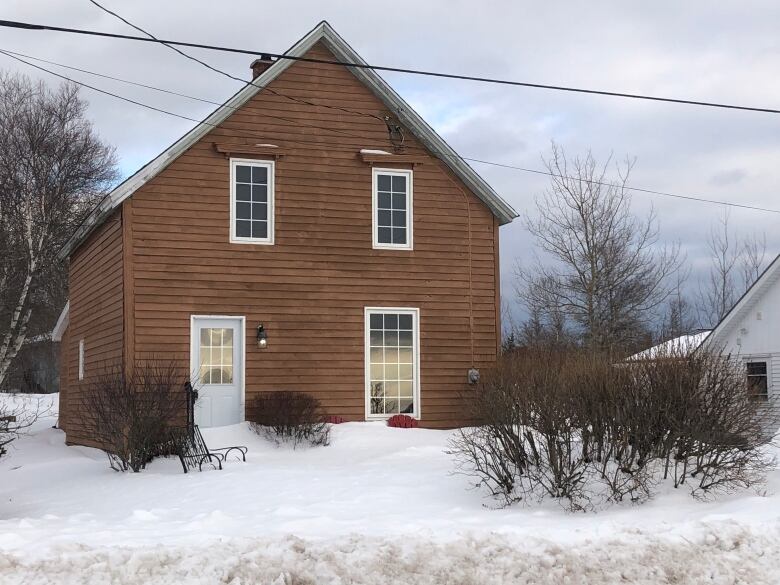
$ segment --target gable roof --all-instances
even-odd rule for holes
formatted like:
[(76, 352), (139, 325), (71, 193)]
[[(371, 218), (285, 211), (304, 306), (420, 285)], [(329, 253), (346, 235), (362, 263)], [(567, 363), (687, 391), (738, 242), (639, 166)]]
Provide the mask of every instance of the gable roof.
[[(59, 258), (65, 258), (82, 243), (89, 233), (139, 188), (158, 174), (189, 148), (259, 92), (293, 64), (294, 60), (280, 58), (263, 73), (235, 94), (205, 119), (167, 149), (111, 191), (87, 218), (58, 254)], [(515, 210), (498, 195), (477, 172), (472, 169), (372, 68), (348, 68), (361, 81), (397, 116), (399, 122), (411, 131), (428, 150), (447, 165), (457, 177), (485, 203), (502, 225), (510, 222), (518, 216)], [(284, 54), (300, 58), (318, 42), (322, 42), (339, 61), (365, 65), (367, 64), (326, 21), (322, 21)]]
[(673, 357), (681, 357), (688, 356), (698, 348), (710, 334), (710, 330), (703, 330), (693, 333), (679, 336), (653, 346), (637, 353), (627, 358), (626, 361), (651, 360)]
[(754, 305), (766, 291), (771, 286), (780, 278), (780, 255), (778, 255), (769, 265), (720, 321), (712, 331), (710, 335), (707, 339), (708, 343), (718, 343), (721, 337)]

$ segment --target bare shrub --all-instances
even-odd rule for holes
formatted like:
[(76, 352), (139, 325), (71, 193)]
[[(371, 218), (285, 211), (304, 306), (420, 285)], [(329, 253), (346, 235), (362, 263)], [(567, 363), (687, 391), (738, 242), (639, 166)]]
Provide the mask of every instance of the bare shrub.
[(771, 461), (764, 448), (772, 436), (766, 429), (776, 428), (777, 419), (747, 393), (744, 376), (733, 359), (705, 349), (689, 357), (680, 354), (616, 365), (600, 354), (536, 347), (506, 354), (470, 395), (473, 415), (479, 426), (461, 430), (451, 444), (459, 470), (477, 478), (479, 484), (508, 503), (523, 499), (553, 497), (572, 510), (591, 509), (600, 501), (640, 503), (653, 496), (658, 483), (666, 480), (676, 487), (686, 484), (696, 497), (760, 484)]
[(90, 383), (83, 401), (86, 433), (107, 453), (112, 468), (118, 471), (140, 472), (154, 456), (167, 454), (171, 427), (183, 423), (186, 410), (186, 397), (183, 389), (185, 380), (174, 362), (148, 361), (136, 364), (127, 374), (122, 368), (107, 368)]
[(46, 404), (44, 399), (25, 396), (19, 400), (17, 395), (2, 392), (0, 396), (0, 458), (7, 454), (7, 447), (28, 429), (42, 416), (46, 415), (50, 411), (50, 406)]
[(250, 420), (253, 430), (277, 442), (282, 441), (291, 443), (295, 447), (304, 442), (312, 446), (329, 445), (330, 428), (319, 400), (308, 394), (290, 391), (276, 391), (256, 394), (250, 409)]

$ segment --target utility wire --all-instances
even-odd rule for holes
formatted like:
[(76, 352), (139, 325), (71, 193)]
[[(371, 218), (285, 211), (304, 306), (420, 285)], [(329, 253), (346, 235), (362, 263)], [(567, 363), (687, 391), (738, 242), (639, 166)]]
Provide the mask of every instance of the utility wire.
[[(105, 7), (95, 0), (88, 0), (90, 3), (136, 30), (149, 37), (149, 40), (153, 40), (174, 51), (185, 58), (195, 62), (210, 70), (242, 84), (246, 86), (259, 86), (251, 82), (247, 81), (215, 67), (206, 62), (191, 55), (179, 49), (171, 43), (158, 39), (156, 36), (125, 18), (116, 12)], [(275, 95), (310, 106), (317, 106), (340, 110), (344, 112), (375, 118), (384, 121), (382, 118), (374, 114), (370, 114), (333, 106), (320, 104), (278, 92), (276, 90), (263, 86), (267, 90)]]
[[(154, 90), (208, 103), (217, 103), (189, 95), (94, 72), (33, 57), (21, 53), (0, 49), (0, 53), (40, 70), (106, 95), (161, 113), (217, 128), (218, 126), (210, 123), (155, 107), (96, 87), (73, 79), (26, 61), (23, 57), (82, 72)], [(780, 214), (780, 210), (716, 200), (694, 196), (678, 194), (629, 186), (625, 186), (626, 189), (642, 193), (744, 209), (769, 213)], [(574, 177), (533, 169), (470, 157), (460, 157), (447, 153), (443, 153), (432, 149), (433, 154), (450, 158), (459, 158), (473, 162), (530, 173), (571, 180), (578, 180)], [(322, 145), (326, 143), (313, 141), (305, 141), (284, 138), (288, 141)], [(603, 186), (614, 187), (612, 183), (590, 180), (586, 182)], [(280, 118), (295, 124), (301, 124), (296, 120)], [(338, 131), (319, 126), (315, 128), (329, 131)], [(364, 137), (353, 135), (349, 137), (363, 139)], [(255, 140), (257, 136), (245, 134)], [(235, 110), (239, 109), (226, 106)], [(241, 133), (240, 129), (235, 131)]]
[(715, 102), (682, 99), (631, 93), (600, 90), (558, 85), (552, 85), (484, 77), (454, 74), (423, 70), (376, 65), (289, 55), (215, 45), (142, 37), (82, 29), (62, 27), (15, 21), (0, 20), (0, 27), (28, 30), (44, 30), (103, 37), (156, 43), (197, 48), (250, 55), (266, 55), (273, 58), (374, 70), (478, 82), (567, 92), (624, 98), (714, 108), (776, 114), (780, 114), (780, 109), (764, 107), (755, 107)]
[[(0, 49), (0, 53), (34, 68), (45, 72), (64, 80), (123, 101), (154, 111), (214, 128), (219, 128), (219, 126), (205, 121), (153, 106), (89, 84), (55, 72), (25, 60), (18, 55), (22, 54)], [(137, 85), (158, 91), (169, 93), (201, 101), (208, 101), (163, 89), (107, 76), (85, 70), (79, 70), (84, 72), (117, 80), (133, 85)], [(275, 116), (264, 112), (264, 116), (289, 122), (296, 125), (301, 125), (332, 132), (337, 132), (340, 130), (317, 126), (312, 126), (297, 120)], [(286, 142), (316, 145), (327, 145), (332, 148), (328, 143), (320, 141), (310, 141), (284, 136), (283, 138)], [(256, 135), (250, 134), (239, 129), (231, 129), (231, 131), (252, 139), (257, 139)], [(351, 135), (347, 134), (347, 136), (365, 140), (364, 136)], [(54, 62), (47, 62), (53, 64)], [(27, 58), (36, 59), (31, 57)]]

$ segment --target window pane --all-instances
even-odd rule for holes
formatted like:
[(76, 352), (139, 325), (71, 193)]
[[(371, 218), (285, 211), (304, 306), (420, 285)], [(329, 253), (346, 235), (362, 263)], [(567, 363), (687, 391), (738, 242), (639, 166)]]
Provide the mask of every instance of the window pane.
[(202, 328), (200, 332), (200, 342), (201, 346), (211, 345), (210, 344), (210, 330), (206, 328)]
[(233, 351), (232, 347), (225, 347), (223, 346), (221, 358), (221, 364), (225, 366), (231, 366), (233, 362)]
[(370, 355), (371, 363), (382, 363), (384, 359), (384, 353), (382, 347), (378, 347), (370, 349)]
[(397, 331), (391, 331), (385, 330), (384, 339), (384, 345), (387, 347), (397, 347), (398, 345), (399, 335)]
[(393, 228), (392, 233), (392, 244), (406, 244), (406, 228)]
[(412, 364), (400, 364), (399, 367), (399, 380), (412, 380), (413, 376), (413, 368)]
[(245, 182), (247, 183), (251, 181), (251, 167), (244, 165), (236, 165), (235, 170), (236, 168), (236, 181), (241, 182)]
[(397, 380), (399, 380), (399, 366), (396, 364), (385, 364), (384, 369), (384, 378), (387, 382), (387, 393), (391, 395), (397, 394)]
[(371, 398), (384, 397), (384, 382), (379, 380), (371, 381)]
[(395, 192), (406, 192), (406, 176), (392, 176), (392, 190)]
[(236, 219), (250, 219), (250, 203), (236, 202)]
[(392, 194), (392, 208), (395, 210), (406, 210), (406, 196), (402, 194)]
[(748, 362), (747, 365), (747, 371), (748, 375), (767, 375), (767, 366), (766, 362)]
[(393, 399), (386, 399), (384, 407), (385, 409), (385, 414), (391, 414), (399, 412), (398, 407), (398, 402), (397, 398)]
[(398, 364), (398, 349), (393, 348), (389, 348), (385, 347), (385, 355), (384, 359), (386, 364)]
[(378, 195), (378, 208), (386, 209), (390, 209), (392, 205), (392, 198), (390, 193), (383, 193), (381, 191)]
[(381, 330), (376, 331), (372, 330), (370, 333), (370, 344), (372, 347), (383, 346), (383, 334)]
[(371, 399), (370, 404), (371, 402), (371, 414), (385, 414), (384, 405), (384, 400), (381, 398), (377, 398), (375, 399)]
[(384, 314), (384, 325), (385, 329), (398, 329), (398, 314)]
[(380, 314), (370, 314), (370, 328), (375, 330), (378, 329), (382, 329), (383, 323), (383, 316)]
[(263, 186), (253, 185), (252, 188), (252, 201), (256, 203), (259, 202), (267, 202), (267, 187)]
[(379, 174), (377, 177), (377, 191), (391, 191), (391, 176), (387, 175)]
[(236, 237), (251, 237), (251, 221), (236, 221)]
[(252, 221), (252, 238), (267, 238), (267, 223), (259, 221)]
[(399, 402), (399, 409), (400, 413), (408, 414), (414, 412), (414, 406), (412, 398), (401, 398)]
[(242, 201), (249, 201), (251, 196), (251, 189), (250, 185), (238, 184), (236, 186), (236, 199)]
[(223, 345), (232, 347), (233, 341), (233, 328), (226, 328), (222, 330), (222, 341)]
[(267, 183), (267, 168), (263, 167), (254, 166), (252, 169), (252, 182), (257, 183)]
[(399, 346), (406, 347), (411, 347), (413, 344), (413, 331), (407, 331), (403, 330), (399, 332)]
[(380, 379), (384, 377), (384, 365), (380, 363), (372, 363), (370, 367), (370, 377), (374, 379)]
[(227, 365), (222, 367), (221, 372), (222, 370), (222, 376), (221, 383), (226, 384), (233, 384), (233, 366)]
[(400, 348), (398, 351), (398, 363), (407, 364), (413, 364), (413, 352), (411, 347), (408, 348)]
[(391, 228), (379, 227), (377, 231), (378, 235), (378, 242), (386, 244), (392, 243), (391, 238)]
[(412, 315), (406, 314), (402, 314), (398, 316), (399, 322), (399, 329), (411, 330), (413, 323), (413, 319)]
[(392, 211), (392, 225), (395, 227), (406, 227), (406, 211)]
[(252, 219), (259, 220), (257, 219), (263, 220), (267, 220), (267, 205), (262, 203), (252, 203)]
[(392, 215), (392, 211), (378, 210), (377, 222), (379, 226), (391, 226)]

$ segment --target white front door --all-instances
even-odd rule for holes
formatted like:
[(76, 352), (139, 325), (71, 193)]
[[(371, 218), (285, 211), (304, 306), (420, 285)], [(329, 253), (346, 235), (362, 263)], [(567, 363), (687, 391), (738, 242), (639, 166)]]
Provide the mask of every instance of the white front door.
[(200, 426), (206, 427), (230, 425), (243, 421), (243, 393), (244, 319), (237, 317), (203, 317), (193, 316), (191, 335), (191, 360), (192, 382), (199, 395), (195, 410), (195, 422)]

